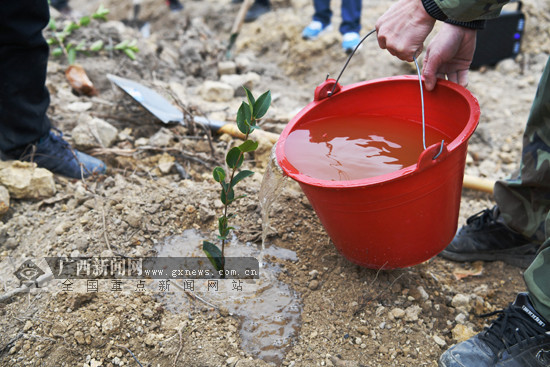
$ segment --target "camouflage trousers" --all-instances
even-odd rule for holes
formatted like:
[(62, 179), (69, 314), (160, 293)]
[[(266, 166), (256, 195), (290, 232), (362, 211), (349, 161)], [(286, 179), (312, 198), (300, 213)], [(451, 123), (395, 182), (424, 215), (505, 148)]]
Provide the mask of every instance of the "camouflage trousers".
[(536, 258), (526, 271), (524, 275), (530, 298), (538, 312), (550, 321), (550, 57), (538, 86), (537, 92), (531, 108), (523, 138), (522, 160), (516, 177), (509, 180), (496, 182), (494, 191), (495, 199), (508, 226), (543, 244)]

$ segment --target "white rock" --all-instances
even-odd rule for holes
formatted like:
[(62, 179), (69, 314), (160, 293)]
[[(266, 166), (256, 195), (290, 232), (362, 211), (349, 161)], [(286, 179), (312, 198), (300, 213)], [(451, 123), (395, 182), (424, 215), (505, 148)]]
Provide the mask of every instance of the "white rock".
[(78, 101), (76, 102), (71, 103), (67, 106), (67, 110), (74, 112), (84, 112), (89, 110), (93, 107), (93, 103), (91, 102), (82, 102)]
[[(160, 147), (164, 147), (169, 146), (175, 141), (173, 140), (174, 136), (173, 134), (169, 129), (163, 128), (159, 129), (154, 135), (150, 137), (148, 143), (153, 146)], [(137, 140), (136, 143), (137, 145)]]
[(55, 184), (52, 173), (45, 169), (37, 167), (35, 163), (14, 161), (7, 167), (0, 170), (0, 183), (7, 188), (11, 197), (21, 199), (30, 198), (34, 199), (54, 196), (56, 192)]
[(76, 147), (85, 149), (99, 147), (110, 147), (118, 135), (118, 130), (113, 126), (104, 120), (97, 118), (92, 118), (87, 121), (81, 122), (73, 129), (71, 133), (75, 146)]
[(167, 153), (164, 153), (160, 158), (158, 164), (159, 170), (164, 174), (168, 174), (174, 165), (175, 159), (175, 158)]
[(405, 316), (405, 312), (403, 309), (399, 308), (395, 308), (390, 311), (390, 315), (394, 317), (392, 318), (398, 319), (402, 318)]
[(416, 305), (413, 305), (407, 308), (406, 307), (404, 319), (409, 322), (416, 321), (417, 321), (419, 317), (418, 317), (422, 310), (420, 306)]
[(444, 339), (437, 335), (435, 335), (434, 334), (433, 339), (435, 342), (437, 344), (442, 347), (446, 346), (446, 343)]
[(117, 316), (110, 316), (105, 319), (101, 325), (102, 331), (107, 334), (109, 334), (118, 330), (120, 326), (120, 322)]
[(9, 192), (7, 188), (1, 185), (0, 186), (0, 216), (1, 216), (6, 213), (9, 209), (10, 203), (10, 199)]
[(226, 102), (231, 100), (234, 96), (234, 88), (230, 85), (222, 82), (214, 81), (206, 81), (199, 87), (199, 93), (204, 100), (214, 102)]
[(221, 75), (236, 74), (237, 70), (237, 66), (235, 62), (231, 61), (220, 61), (218, 64), (218, 73)]
[(244, 96), (245, 92), (242, 87), (244, 86), (250, 90), (252, 90), (255, 86), (259, 84), (261, 78), (257, 73), (249, 72), (245, 74), (221, 75), (220, 81), (229, 85), (233, 88), (235, 96)]
[(470, 297), (464, 294), (457, 293), (453, 298), (451, 302), (452, 306), (459, 310), (465, 311), (465, 313), (469, 313), (471, 309), (470, 301)]

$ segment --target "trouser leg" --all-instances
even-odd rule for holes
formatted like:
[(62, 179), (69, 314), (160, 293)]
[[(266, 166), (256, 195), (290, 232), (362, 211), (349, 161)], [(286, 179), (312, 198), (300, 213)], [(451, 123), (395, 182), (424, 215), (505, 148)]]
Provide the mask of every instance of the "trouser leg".
[(6, 151), (23, 146), (36, 141), (47, 134), (50, 129), (50, 122), (46, 115), (49, 104), (49, 94), (45, 86), (48, 56), (49, 48), (41, 32), (49, 21), (49, 8), (46, 0), (17, 0), (15, 1), (4, 1), (0, 13), (0, 150)]
[(550, 155), (550, 58), (543, 73), (531, 111), (524, 135), (522, 159), (518, 177), (514, 180), (500, 182), (495, 186), (497, 203), (503, 212), (504, 218), (511, 227), (526, 235), (545, 240), (534, 261), (524, 273), (524, 278), (529, 292), (529, 296), (535, 308), (546, 320), (550, 322)]
[(523, 142), (522, 158), (519, 170), (515, 178), (504, 181), (499, 181), (495, 184), (494, 191), (495, 200), (500, 209), (504, 222), (511, 228), (538, 242), (544, 242), (550, 234), (545, 230), (550, 230), (550, 227), (545, 227), (545, 221), (550, 210), (550, 57), (548, 62), (541, 78), (524, 133)]
[(362, 0), (342, 0), (342, 6), (341, 10), (342, 16), (342, 22), (339, 30), (342, 35), (349, 32), (355, 32), (359, 33), (361, 26), (361, 18), (362, 4)]
[(313, 0), (315, 12), (313, 17), (313, 21), (314, 20), (321, 22), (324, 26), (331, 23), (332, 12), (330, 6), (330, 0)]

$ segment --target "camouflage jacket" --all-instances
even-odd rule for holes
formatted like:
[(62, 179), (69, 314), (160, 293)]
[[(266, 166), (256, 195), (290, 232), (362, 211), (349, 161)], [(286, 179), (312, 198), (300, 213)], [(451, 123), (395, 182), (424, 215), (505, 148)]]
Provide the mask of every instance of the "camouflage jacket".
[(460, 22), (470, 22), (494, 18), (498, 17), (502, 8), (510, 0), (421, 0), (427, 12), (436, 19), (444, 21), (449, 20)]

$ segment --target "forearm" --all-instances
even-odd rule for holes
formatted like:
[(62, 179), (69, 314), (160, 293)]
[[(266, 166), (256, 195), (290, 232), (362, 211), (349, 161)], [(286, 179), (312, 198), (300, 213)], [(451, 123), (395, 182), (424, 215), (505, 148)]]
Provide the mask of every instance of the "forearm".
[[(505, 1), (499, 0), (457, 0), (453, 1), (445, 0), (422, 0), (425, 10), (434, 18), (438, 20), (445, 21), (449, 19), (456, 22), (475, 22), (498, 17), (502, 8), (509, 0)], [(472, 28), (476, 27), (468, 27)]]

